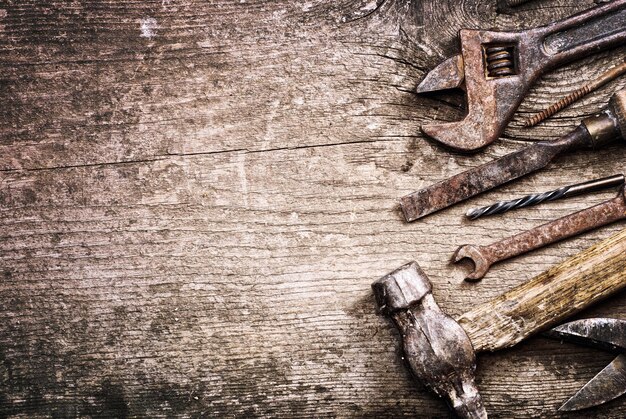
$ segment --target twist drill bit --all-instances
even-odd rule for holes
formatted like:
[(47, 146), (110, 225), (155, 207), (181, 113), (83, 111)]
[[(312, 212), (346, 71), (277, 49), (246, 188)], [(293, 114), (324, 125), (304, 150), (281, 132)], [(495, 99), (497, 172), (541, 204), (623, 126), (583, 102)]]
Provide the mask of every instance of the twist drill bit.
[(497, 202), (491, 205), (477, 208), (473, 208), (467, 211), (466, 217), (472, 220), (474, 220), (480, 217), (503, 213), (512, 210), (537, 205), (543, 202), (552, 201), (586, 193), (593, 192), (624, 184), (625, 178), (623, 174), (618, 174), (612, 176), (572, 185), (565, 186), (554, 190), (536, 194), (532, 194), (512, 200)]

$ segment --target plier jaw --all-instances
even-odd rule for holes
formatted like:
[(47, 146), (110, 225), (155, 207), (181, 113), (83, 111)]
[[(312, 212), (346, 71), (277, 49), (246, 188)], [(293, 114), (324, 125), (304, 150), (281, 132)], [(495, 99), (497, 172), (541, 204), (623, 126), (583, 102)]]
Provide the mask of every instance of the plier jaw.
[(558, 411), (572, 411), (584, 409), (599, 405), (614, 399), (626, 393), (626, 321), (617, 319), (603, 318), (593, 318), (569, 322), (545, 332), (545, 336), (557, 339), (594, 347), (619, 353), (616, 358), (587, 383), (573, 396), (560, 407)]

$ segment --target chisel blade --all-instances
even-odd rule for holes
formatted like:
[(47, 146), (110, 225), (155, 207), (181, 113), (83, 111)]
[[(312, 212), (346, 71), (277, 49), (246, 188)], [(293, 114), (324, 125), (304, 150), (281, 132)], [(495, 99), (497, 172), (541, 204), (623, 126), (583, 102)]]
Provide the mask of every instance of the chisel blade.
[(551, 161), (560, 153), (578, 145), (588, 134), (584, 128), (580, 127), (558, 140), (552, 141), (540, 141), (519, 151), (504, 156), (498, 159), (456, 175), (450, 178), (400, 198), (400, 204), (406, 221), (410, 222), (447, 207), (520, 177), (545, 167)]

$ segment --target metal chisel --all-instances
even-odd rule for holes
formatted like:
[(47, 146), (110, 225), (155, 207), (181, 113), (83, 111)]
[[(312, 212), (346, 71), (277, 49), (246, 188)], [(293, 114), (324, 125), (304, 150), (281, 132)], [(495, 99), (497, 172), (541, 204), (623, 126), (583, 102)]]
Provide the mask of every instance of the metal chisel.
[(528, 147), (462, 173), (400, 198), (400, 204), (406, 220), (410, 222), (484, 192), (547, 166), (557, 156), (567, 151), (588, 148), (595, 149), (600, 148), (620, 138), (626, 138), (626, 88), (616, 93), (610, 100), (608, 109), (596, 116), (587, 118), (573, 131), (554, 141), (539, 141)]

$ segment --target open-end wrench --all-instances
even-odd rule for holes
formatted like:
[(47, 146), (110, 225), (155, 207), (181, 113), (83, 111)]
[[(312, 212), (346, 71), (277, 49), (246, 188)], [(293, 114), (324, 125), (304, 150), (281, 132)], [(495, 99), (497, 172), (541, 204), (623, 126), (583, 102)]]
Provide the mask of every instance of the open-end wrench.
[(546, 26), (515, 32), (502, 32), (468, 29), (462, 29), (459, 33), (461, 53), (448, 59), (429, 72), (417, 88), (418, 93), (428, 92), (464, 86), (466, 92), (468, 113), (462, 121), (427, 124), (421, 127), (424, 133), (449, 147), (462, 151), (475, 151), (491, 143), (498, 138), (531, 86), (545, 71), (608, 48), (623, 45), (626, 40), (626, 0), (615, 0)]
[(466, 280), (473, 281), (480, 280), (493, 264), (525, 253), (564, 239), (622, 219), (626, 218), (626, 192), (623, 185), (616, 197), (597, 205), (566, 216), (486, 246), (470, 245), (464, 245), (458, 248), (453, 256), (453, 261), (458, 262), (466, 257), (474, 263), (474, 270), (466, 276)]

